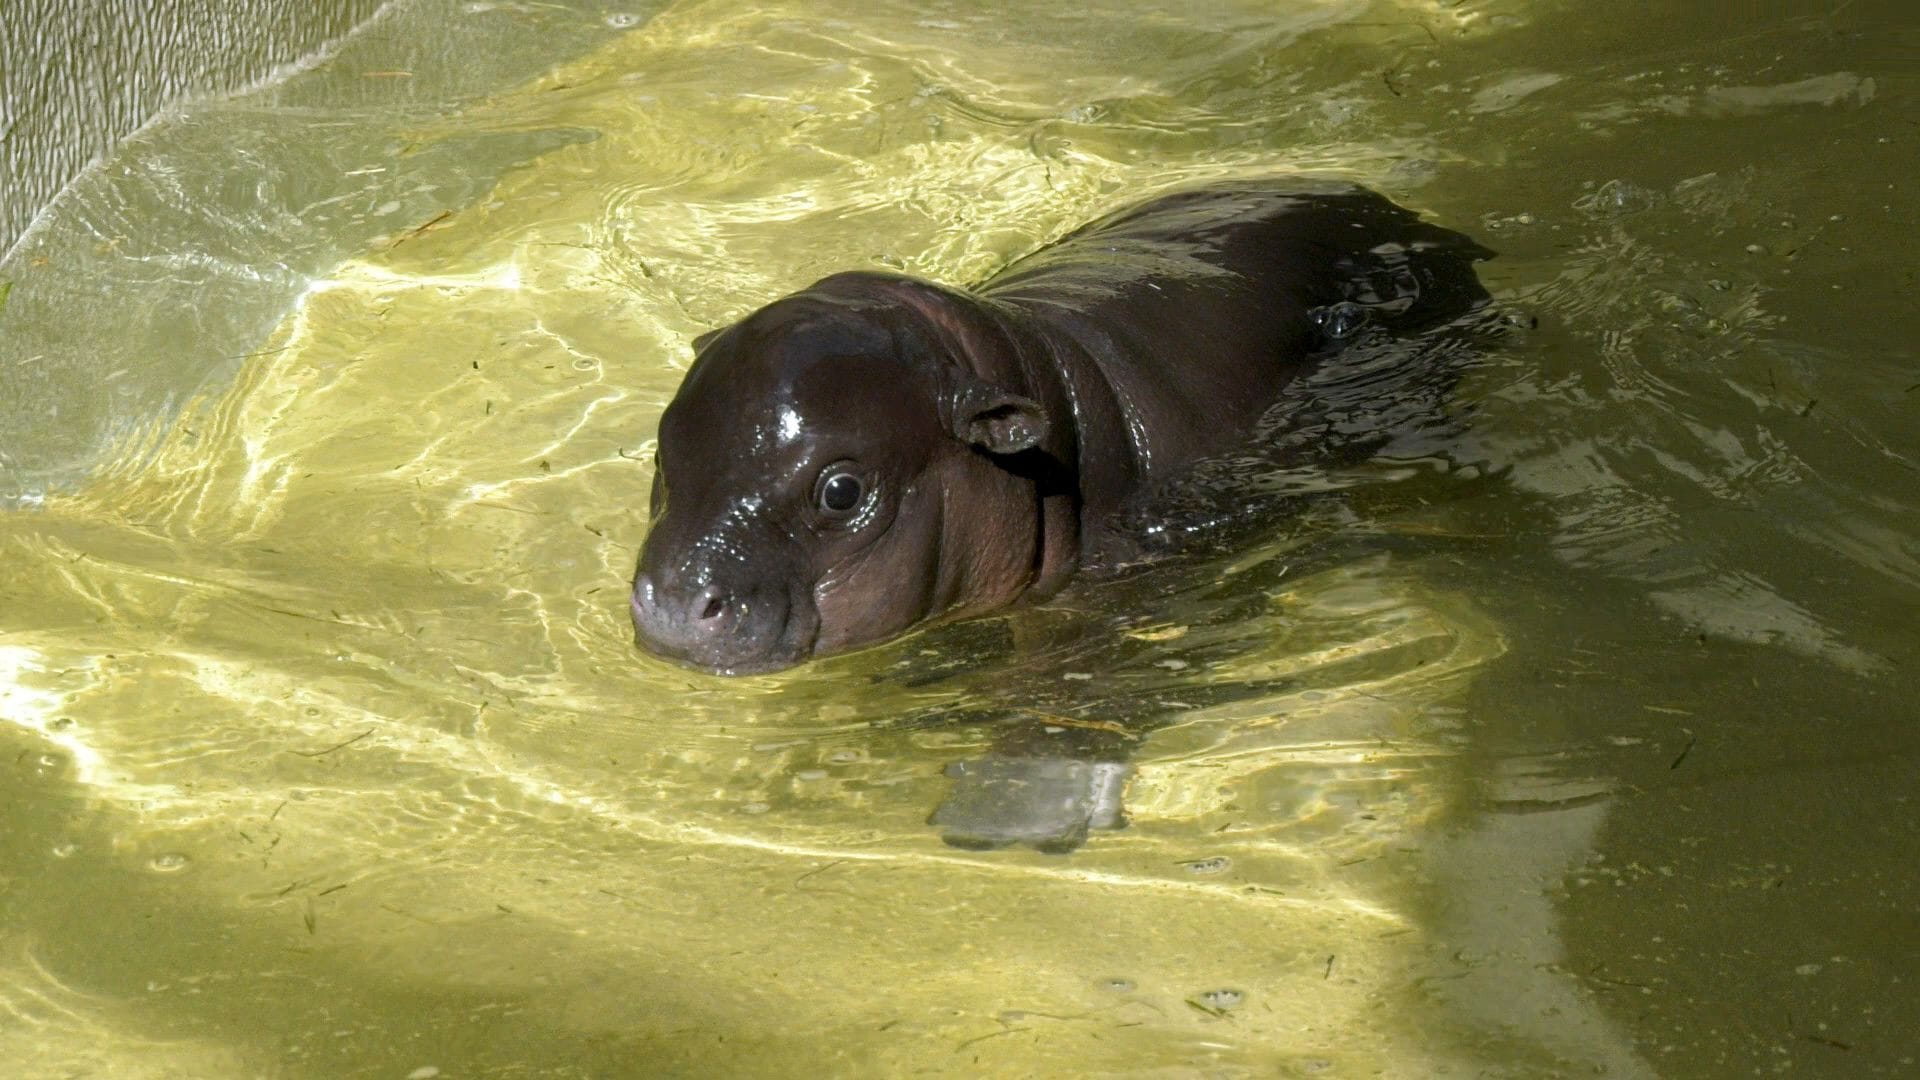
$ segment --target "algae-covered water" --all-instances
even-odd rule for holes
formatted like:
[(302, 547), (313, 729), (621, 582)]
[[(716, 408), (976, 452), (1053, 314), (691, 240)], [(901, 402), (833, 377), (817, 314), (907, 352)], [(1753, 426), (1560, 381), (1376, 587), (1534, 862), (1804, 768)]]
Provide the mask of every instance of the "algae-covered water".
[[(719, 1075), (1898, 1076), (1920, 1069), (1920, 400), (1913, 166), (1920, 158), (1920, 23), (1896, 0), (1761, 6), (1465, 2), (444, 4), (401, 0), (340, 47), (261, 89), (166, 114), (72, 186), (0, 265), (0, 1054), (25, 1076), (453, 1077)], [(653, 431), (701, 333), (833, 270), (881, 266), (967, 284), (1095, 215), (1191, 180), (1279, 171), (1355, 178), (1498, 251), (1481, 273), (1515, 331), (1475, 355), (1455, 396), (1467, 433), (1371, 464), (1245, 544), (1077, 588), (1039, 609), (936, 631), (778, 676), (721, 681), (647, 659), (632, 647), (624, 591), (645, 526)], [(1076, 852), (957, 849), (941, 838), (1022, 725), (1075, 742), (1044, 774), (1111, 799)]]

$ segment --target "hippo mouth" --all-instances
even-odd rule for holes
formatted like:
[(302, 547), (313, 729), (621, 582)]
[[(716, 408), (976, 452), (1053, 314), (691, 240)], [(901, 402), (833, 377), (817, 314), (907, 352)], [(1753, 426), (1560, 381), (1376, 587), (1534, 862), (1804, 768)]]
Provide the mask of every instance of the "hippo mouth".
[(639, 649), (696, 671), (725, 676), (760, 674), (784, 670), (811, 658), (820, 625), (810, 606), (775, 591), (733, 595), (710, 583), (686, 590), (657, 584), (649, 574), (637, 575), (628, 604)]

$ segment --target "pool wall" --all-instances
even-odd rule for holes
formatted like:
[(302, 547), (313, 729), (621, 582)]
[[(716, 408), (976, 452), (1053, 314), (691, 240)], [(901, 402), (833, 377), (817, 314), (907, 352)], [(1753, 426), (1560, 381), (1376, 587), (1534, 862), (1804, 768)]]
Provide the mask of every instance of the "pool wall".
[(218, 5), (186, 0), (9, 0), (0, 6), (0, 160), (5, 182), (0, 184), (0, 252), (12, 246), (35, 214), (81, 169), (171, 101), (198, 93), (220, 92), (246, 86), (351, 30), (374, 14), (387, 0), (226, 0)]

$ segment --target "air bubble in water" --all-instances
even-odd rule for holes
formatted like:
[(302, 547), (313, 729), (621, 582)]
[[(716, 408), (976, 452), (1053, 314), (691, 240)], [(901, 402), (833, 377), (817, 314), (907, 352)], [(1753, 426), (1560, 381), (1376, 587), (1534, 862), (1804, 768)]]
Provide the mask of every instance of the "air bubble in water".
[(1347, 300), (1314, 311), (1311, 317), (1318, 327), (1329, 337), (1337, 340), (1350, 337), (1359, 332), (1368, 322), (1368, 312), (1364, 306)]
[(1615, 179), (1601, 184), (1598, 188), (1574, 200), (1573, 207), (1596, 217), (1617, 217), (1645, 211), (1658, 204), (1660, 198), (1657, 193), (1626, 181)]
[(1212, 1010), (1223, 1011), (1237, 1007), (1244, 1002), (1244, 992), (1230, 988), (1221, 988), (1204, 992), (1196, 996), (1194, 1000)]

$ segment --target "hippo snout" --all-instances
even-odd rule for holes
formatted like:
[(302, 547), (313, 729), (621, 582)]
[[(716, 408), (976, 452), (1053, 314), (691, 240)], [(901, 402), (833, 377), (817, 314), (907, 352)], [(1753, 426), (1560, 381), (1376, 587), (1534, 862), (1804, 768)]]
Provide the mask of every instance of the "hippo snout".
[(684, 605), (662, 604), (653, 581), (643, 575), (635, 584), (632, 605), (637, 628), (643, 619), (653, 626), (665, 625), (687, 631), (687, 636), (709, 633), (719, 629), (728, 611), (728, 602), (717, 585), (708, 584), (694, 591)]
[(804, 657), (807, 643), (795, 624), (793, 605), (777, 593), (735, 594), (717, 582), (695, 582), (680, 585), (641, 571), (635, 578), (629, 606), (639, 647), (707, 673), (740, 674), (769, 671), (791, 666)]

